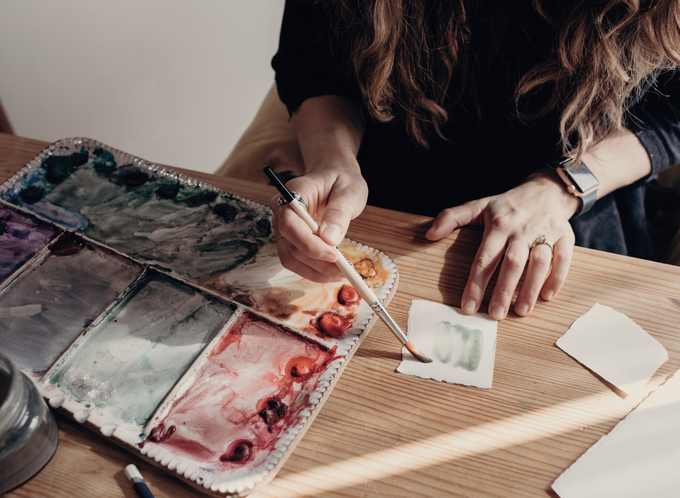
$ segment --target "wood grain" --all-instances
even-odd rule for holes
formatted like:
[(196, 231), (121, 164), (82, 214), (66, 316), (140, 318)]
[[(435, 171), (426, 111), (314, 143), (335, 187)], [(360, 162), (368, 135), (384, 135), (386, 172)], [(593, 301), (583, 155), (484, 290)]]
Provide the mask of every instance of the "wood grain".
[[(476, 497), (547, 497), (553, 481), (597, 440), (607, 433), (651, 391), (680, 367), (680, 268), (586, 249), (576, 248), (569, 278), (562, 292), (551, 303), (539, 302), (531, 317), (511, 316), (499, 323), (493, 388), (488, 390), (452, 385), (396, 374), (401, 346), (382, 323), (375, 324), (347, 368), (314, 423), (272, 483), (250, 496), (255, 498), (463, 496)], [(400, 271), (400, 287), (388, 309), (405, 331), (410, 300), (418, 298), (458, 305), (481, 231), (470, 229), (459, 230), (443, 241), (431, 244), (423, 236), (431, 219), (370, 207), (350, 226), (349, 237), (390, 254)], [(156, 496), (190, 497), (202, 494), (75, 423), (60, 417), (60, 445), (55, 457), (39, 476), (7, 496), (16, 497), (135, 497), (123, 474), (124, 465), (136, 462)], [(665, 346), (670, 356), (640, 395), (626, 397), (556, 347), (555, 341), (596, 302), (625, 313)], [(48, 144), (0, 133), (0, 181), (6, 179)], [(183, 170), (183, 173), (267, 205), (276, 192), (273, 187)]]

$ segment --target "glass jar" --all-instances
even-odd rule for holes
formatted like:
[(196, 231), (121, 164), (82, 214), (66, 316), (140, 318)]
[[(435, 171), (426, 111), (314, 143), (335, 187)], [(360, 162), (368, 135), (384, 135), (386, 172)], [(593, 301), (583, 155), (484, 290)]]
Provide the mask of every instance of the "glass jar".
[(58, 432), (55, 419), (34, 385), (22, 372), (4, 356), (0, 353), (0, 494), (5, 493), (23, 484), (39, 472), (50, 460), (55, 453), (58, 441)]

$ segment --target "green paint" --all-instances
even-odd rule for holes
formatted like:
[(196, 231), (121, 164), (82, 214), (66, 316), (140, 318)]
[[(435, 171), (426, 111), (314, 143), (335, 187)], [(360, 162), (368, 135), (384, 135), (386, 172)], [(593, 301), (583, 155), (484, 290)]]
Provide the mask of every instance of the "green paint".
[(435, 357), (440, 363), (462, 368), (469, 371), (473, 372), (477, 370), (480, 364), (483, 352), (484, 342), (484, 337), (482, 331), (478, 329), (471, 329), (458, 324), (452, 324), (447, 321), (442, 321), (437, 326), (437, 342), (434, 354)]

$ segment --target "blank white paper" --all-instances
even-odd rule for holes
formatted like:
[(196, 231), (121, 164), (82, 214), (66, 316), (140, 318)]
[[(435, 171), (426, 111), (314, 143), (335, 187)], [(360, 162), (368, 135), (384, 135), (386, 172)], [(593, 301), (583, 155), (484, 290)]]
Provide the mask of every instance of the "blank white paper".
[(610, 308), (596, 303), (590, 310), (574, 322), (570, 328), (556, 343), (561, 349), (600, 376), (626, 393), (631, 394), (643, 387), (661, 365), (668, 360), (668, 353), (664, 347), (638, 325), (625, 315)]
[(466, 315), (457, 308), (423, 300), (413, 300), (409, 311), (408, 328), (408, 337), (416, 348), (433, 360), (430, 364), (421, 363), (412, 356), (406, 348), (402, 349), (402, 361), (396, 370), (401, 373), (446, 382), (491, 389), (492, 384), (496, 342), (497, 322), (485, 314)]
[(674, 376), (645, 400), (607, 435), (603, 437), (556, 480), (551, 487), (562, 498), (638, 498), (642, 497), (667, 498), (680, 496), (680, 375), (677, 371)]

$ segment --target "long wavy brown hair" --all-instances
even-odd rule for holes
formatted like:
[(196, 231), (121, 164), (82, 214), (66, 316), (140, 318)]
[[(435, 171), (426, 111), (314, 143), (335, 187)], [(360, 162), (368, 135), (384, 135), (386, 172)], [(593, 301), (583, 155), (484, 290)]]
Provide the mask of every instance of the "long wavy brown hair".
[[(613, 131), (623, 127), (627, 104), (651, 81), (658, 69), (674, 69), (680, 62), (680, 0), (532, 0), (534, 9), (554, 27), (555, 39), (550, 58), (532, 69), (521, 78), (515, 90), (516, 111), (519, 118), (529, 120), (554, 112), (558, 113), (562, 150), (567, 155), (578, 156)], [(461, 92), (470, 88), (479, 56), (475, 51), (469, 17), (485, 8), (484, 15), (493, 19), (494, 5), (478, 0), (335, 0), (339, 14), (336, 26), (344, 38), (351, 40), (351, 65), (359, 83), (365, 105), (372, 118), (382, 122), (391, 121), (397, 113), (404, 119), (409, 133), (415, 141), (427, 148), (429, 132), (442, 137), (441, 126), (448, 121), (447, 92), (454, 77)], [(537, 107), (527, 109), (522, 100), (538, 91), (548, 94)], [(497, 39), (485, 42), (491, 49), (503, 42)], [(500, 13), (496, 21), (500, 26), (504, 22)]]

